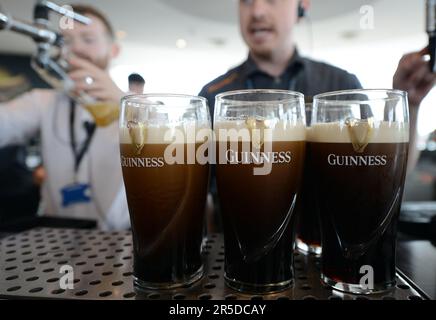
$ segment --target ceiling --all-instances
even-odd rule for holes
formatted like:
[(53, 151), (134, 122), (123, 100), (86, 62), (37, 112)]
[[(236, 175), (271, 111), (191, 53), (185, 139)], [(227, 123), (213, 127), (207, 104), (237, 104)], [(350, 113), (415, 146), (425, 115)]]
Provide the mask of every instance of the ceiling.
[[(187, 41), (188, 49), (210, 49), (224, 48), (228, 50), (239, 49), (243, 45), (239, 35), (237, 20), (237, 0), (128, 0), (124, 1), (112, 0), (81, 0), (76, 2), (92, 4), (107, 13), (117, 30), (123, 35), (122, 42), (145, 46), (175, 48), (176, 40), (181, 38)], [(312, 0), (312, 4), (309, 12), (310, 22), (302, 22), (298, 28), (302, 31), (296, 34), (301, 46), (312, 46), (314, 41), (320, 46), (335, 44), (346, 41), (359, 41), (363, 39), (382, 39), (387, 36), (392, 37), (423, 31), (424, 25), (423, 19), (424, 1), (408, 0), (402, 1), (400, 6), (396, 0)], [(0, 32), (0, 52), (28, 53), (34, 51), (34, 46), (29, 39), (7, 32)], [(0, 0), (3, 12), (8, 12), (14, 17), (30, 21), (32, 9), (35, 0)], [(373, 5), (375, 14), (377, 28), (371, 33), (359, 31), (359, 7), (369, 4)], [(395, 12), (391, 9), (395, 6)], [(61, 0), (56, 3), (62, 4)]]
[[(222, 0), (218, 1), (214, 0), (162, 0), (161, 2), (186, 14), (195, 17), (200, 17), (207, 20), (235, 24), (237, 23), (237, 12), (235, 9), (239, 0)], [(330, 18), (347, 13), (361, 6), (371, 4), (377, 0), (352, 0), (340, 1), (312, 0), (313, 5), (310, 11), (312, 19), (317, 21)]]
[[(105, 0), (59, 1), (53, 0), (56, 4), (73, 3), (86, 3), (94, 5), (109, 13), (115, 19), (126, 24), (133, 23), (136, 21), (128, 20), (121, 21), (126, 17), (123, 13), (129, 9), (135, 9), (135, 12), (143, 14), (149, 17), (148, 13), (155, 13), (151, 10), (156, 8), (156, 6), (162, 6), (168, 15), (174, 10), (189, 16), (209, 21), (213, 21), (233, 24), (237, 24), (237, 13), (236, 9), (239, 0), (149, 0), (127, 0), (127, 2), (121, 2), (113, 0)], [(312, 0), (312, 5), (310, 11), (311, 16), (313, 20), (320, 20), (342, 15), (364, 5), (368, 5), (378, 1), (376, 0), (349, 0), (345, 1), (335, 0)], [(3, 8), (15, 14), (20, 14), (20, 16), (30, 18), (31, 15), (30, 10), (36, 0), (2, 0), (0, 3)], [(161, 18), (153, 14), (156, 19)], [(127, 8), (123, 5), (127, 3)]]

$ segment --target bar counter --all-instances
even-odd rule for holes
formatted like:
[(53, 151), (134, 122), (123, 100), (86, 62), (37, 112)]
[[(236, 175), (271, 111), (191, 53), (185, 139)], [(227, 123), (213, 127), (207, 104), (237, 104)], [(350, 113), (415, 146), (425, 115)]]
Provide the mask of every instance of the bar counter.
[[(223, 239), (221, 234), (212, 234), (203, 240), (203, 253), (205, 272), (203, 279), (190, 286), (174, 290), (137, 292), (133, 289), (132, 268), (133, 260), (131, 232), (106, 232), (95, 230), (48, 228), (35, 228), (24, 232), (6, 235), (0, 240), (0, 299), (100, 299), (104, 300), (125, 299), (146, 299), (255, 300), (295, 299), (312, 300), (316, 299), (345, 300), (376, 299), (393, 300), (436, 299), (436, 247), (428, 241), (399, 241), (397, 284), (395, 288), (385, 293), (362, 296), (358, 295), (345, 294), (322, 285), (319, 279), (319, 258), (296, 253), (294, 262), (295, 280), (293, 287), (279, 293), (258, 296), (240, 293), (226, 287), (223, 280), (224, 257)], [(74, 272), (67, 275), (72, 279), (73, 288), (61, 288), (67, 283), (64, 272), (66, 268)]]

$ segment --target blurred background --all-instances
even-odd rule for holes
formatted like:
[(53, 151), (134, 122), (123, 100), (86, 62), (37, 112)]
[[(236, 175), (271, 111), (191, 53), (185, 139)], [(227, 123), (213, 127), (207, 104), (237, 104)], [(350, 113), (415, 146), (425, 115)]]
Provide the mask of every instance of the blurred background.
[[(145, 92), (170, 92), (198, 94), (203, 85), (240, 63), (247, 57), (247, 51), (239, 32), (237, 12), (238, 0), (131, 0), (125, 1), (107, 0), (81, 1), (68, 2), (91, 4), (103, 10), (115, 26), (118, 40), (123, 50), (111, 67), (111, 74), (122, 90), (127, 90), (127, 77), (134, 71), (145, 77)], [(427, 45), (428, 38), (425, 32), (425, 0), (405, 0), (400, 2), (393, 0), (313, 0), (307, 16), (299, 24), (295, 34), (300, 52), (307, 56), (336, 65), (356, 74), (365, 88), (391, 88), (393, 75), (399, 60), (404, 53), (419, 50)], [(37, 78), (23, 62), (35, 51), (35, 44), (29, 39), (10, 32), (0, 32), (0, 99), (6, 100), (20, 91), (45, 84)], [(436, 127), (436, 94), (434, 89), (423, 102), (419, 119), (420, 148), (423, 152), (416, 174), (409, 179), (406, 200), (435, 200), (436, 195), (432, 155), (436, 149), (436, 135), (432, 134)], [(2, 11), (27, 21), (32, 21), (33, 0), (0, 0)], [(373, 12), (373, 21), (369, 27), (362, 26), (362, 12)]]
[[(237, 11), (238, 0), (131, 0), (127, 1), (101, 0), (88, 1), (82, 0), (57, 4), (78, 3), (88, 3), (102, 9), (113, 23), (117, 31), (117, 37), (122, 46), (121, 56), (113, 63), (111, 73), (121, 88), (127, 90), (127, 76), (133, 72), (138, 72), (146, 79), (146, 92), (173, 92), (197, 94), (203, 85), (244, 60), (247, 54), (247, 50), (239, 34)], [(329, 0), (313, 0), (307, 17), (301, 21), (295, 33), (300, 51), (307, 56), (334, 64), (356, 74), (365, 88), (376, 87), (391, 88), (392, 76), (403, 53), (418, 50), (427, 45), (427, 37), (425, 31), (425, 0), (407, 0), (399, 2), (394, 0)], [(0, 32), (0, 54), (27, 56), (35, 50), (34, 44), (30, 39), (7, 32)], [(28, 21), (32, 21), (33, 0), (1, 0), (0, 4), (4, 12)], [(424, 136), (433, 130), (432, 103), (436, 98), (433, 92), (428, 97), (422, 110), (420, 122), (420, 134)], [(374, 15), (373, 28), (361, 29), (362, 12), (367, 12), (369, 6)]]

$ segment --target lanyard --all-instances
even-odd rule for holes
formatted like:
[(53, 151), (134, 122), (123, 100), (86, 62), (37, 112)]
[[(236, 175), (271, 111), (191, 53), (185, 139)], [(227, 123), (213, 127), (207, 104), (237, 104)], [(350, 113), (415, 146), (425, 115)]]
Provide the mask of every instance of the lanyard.
[(74, 131), (74, 126), (76, 110), (76, 105), (74, 101), (70, 99), (70, 136), (71, 146), (72, 152), (74, 156), (74, 173), (77, 177), (78, 170), (81, 162), (84, 156), (89, 148), (92, 138), (96, 129), (95, 123), (89, 122), (87, 121), (83, 124), (86, 131), (86, 138), (80, 148), (77, 148), (77, 144)]

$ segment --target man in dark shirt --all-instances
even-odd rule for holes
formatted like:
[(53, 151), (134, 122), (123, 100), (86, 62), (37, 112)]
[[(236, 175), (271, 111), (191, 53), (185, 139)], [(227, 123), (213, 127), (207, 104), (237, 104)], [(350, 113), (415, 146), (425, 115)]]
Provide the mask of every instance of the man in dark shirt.
[[(213, 118), (214, 112), (215, 96), (222, 92), (243, 89), (284, 89), (302, 92), (307, 97), (311, 97), (317, 94), (330, 91), (362, 88), (356, 76), (336, 67), (300, 56), (296, 48), (293, 33), (294, 27), (300, 18), (304, 17), (304, 11), (308, 9), (311, 0), (239, 0), (239, 17), (241, 34), (249, 49), (249, 54), (246, 61), (204, 86), (199, 95), (208, 99), (210, 110)], [(407, 91), (409, 95), (410, 133), (410, 152), (409, 162), (414, 165), (417, 153), (415, 148), (416, 134), (416, 125), (420, 103), (433, 86), (435, 79), (423, 57), (426, 51), (421, 51), (405, 55), (400, 61), (393, 80), (393, 88)], [(214, 168), (212, 168), (211, 191), (215, 196)]]
[[(301, 92), (307, 97), (311, 97), (317, 94), (330, 91), (362, 88), (356, 76), (333, 66), (300, 56), (296, 48), (293, 35), (294, 27), (309, 6), (311, 0), (239, 0), (239, 17), (241, 34), (249, 49), (249, 54), (246, 61), (204, 86), (199, 95), (208, 99), (212, 117), (214, 110), (215, 96), (222, 92), (241, 89), (288, 89)], [(404, 55), (399, 62), (397, 69), (393, 77), (393, 88), (408, 91), (409, 107), (410, 139), (409, 170), (414, 167), (419, 153), (416, 150), (416, 126), (420, 103), (433, 87), (436, 78), (435, 74), (431, 73), (424, 55), (428, 53), (427, 49)]]
[[(241, 89), (288, 89), (301, 92), (310, 97), (323, 92), (341, 90), (362, 88), (356, 76), (331, 65), (300, 56), (296, 48), (293, 35), (294, 27), (309, 6), (311, 0), (239, 0), (239, 17), (241, 34), (249, 49), (249, 54), (246, 61), (204, 86), (199, 95), (207, 98), (213, 116), (215, 96), (222, 92)], [(417, 118), (417, 110), (422, 100), (432, 88), (435, 79), (423, 57), (426, 51), (421, 51), (405, 55), (400, 61), (393, 80), (393, 88), (407, 91), (409, 95), (411, 133), (414, 131)]]
[(357, 89), (362, 87), (356, 76), (345, 71), (339, 68), (303, 57), (299, 54), (297, 49), (295, 49), (289, 62), (282, 74), (274, 76), (260, 69), (251, 55), (240, 65), (230, 70), (225, 74), (219, 77), (204, 87), (199, 95), (208, 99), (209, 105), (213, 117), (215, 97), (218, 93), (234, 90), (243, 89), (279, 89), (296, 91), (304, 93), (306, 97), (312, 97), (317, 94), (324, 92), (349, 89)]
[(201, 90), (200, 95), (207, 98), (213, 116), (215, 97), (218, 93), (232, 90), (261, 88), (266, 89), (281, 89), (299, 91), (310, 97), (323, 92), (339, 90), (362, 88), (356, 76), (336, 67), (300, 56), (294, 42), (293, 35), (293, 29), (298, 20), (302, 17), (304, 10), (308, 5), (308, 1), (284, 0), (240, 0), (239, 8), (240, 28), (242, 36), (250, 50), (249, 56), (245, 62), (229, 71), (208, 84)]

